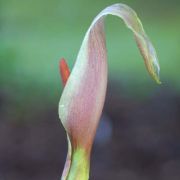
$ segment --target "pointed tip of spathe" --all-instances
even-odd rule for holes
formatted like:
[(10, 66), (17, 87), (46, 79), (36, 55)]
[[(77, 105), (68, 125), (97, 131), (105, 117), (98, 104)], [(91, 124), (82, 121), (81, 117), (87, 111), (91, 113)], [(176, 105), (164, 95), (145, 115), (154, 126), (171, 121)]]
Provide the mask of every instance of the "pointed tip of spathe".
[(156, 78), (155, 80), (158, 85), (161, 85), (162, 83), (159, 78)]
[(161, 80), (160, 79), (159, 72), (160, 74), (160, 69), (159, 64), (155, 64), (157, 65), (153, 67), (153, 71), (150, 71), (150, 74), (151, 76), (157, 84), (160, 84), (158, 85), (162, 84)]
[(150, 74), (152, 78), (158, 85), (162, 84), (161, 79), (160, 81), (159, 72), (158, 74), (154, 72), (150, 72)]

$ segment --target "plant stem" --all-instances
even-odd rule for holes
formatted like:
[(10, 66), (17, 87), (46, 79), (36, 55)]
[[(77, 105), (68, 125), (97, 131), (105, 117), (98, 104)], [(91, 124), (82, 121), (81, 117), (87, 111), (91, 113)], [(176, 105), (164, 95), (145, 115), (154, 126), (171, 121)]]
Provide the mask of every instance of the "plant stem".
[(89, 168), (90, 164), (89, 159), (89, 154), (83, 149), (81, 148), (79, 148), (75, 150), (74, 151), (72, 154), (72, 160), (71, 165), (68, 176), (67, 175), (67, 180), (88, 180), (89, 178)]

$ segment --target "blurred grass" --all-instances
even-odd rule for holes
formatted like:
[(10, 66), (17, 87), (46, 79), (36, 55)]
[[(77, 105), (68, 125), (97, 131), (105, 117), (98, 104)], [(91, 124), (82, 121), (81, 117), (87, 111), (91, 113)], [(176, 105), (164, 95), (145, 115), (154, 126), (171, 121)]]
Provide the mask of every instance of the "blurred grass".
[[(65, 57), (72, 68), (75, 59), (86, 31), (92, 20), (102, 9), (108, 5), (115, 3), (115, 1), (106, 0), (88, 1), (78, 0), (74, 1), (64, 0), (55, 0), (51, 1), (35, 0), (26, 1), (20, 0), (0, 0), (0, 85), (1, 91), (9, 92), (10, 94), (14, 94), (15, 99), (27, 100), (29, 103), (35, 99), (40, 97), (44, 97), (55, 102), (60, 96), (61, 84), (58, 69), (58, 62), (61, 57)], [(180, 55), (179, 47), (180, 41), (180, 13), (180, 5), (179, 1), (155, 1), (147, 2), (141, 0), (135, 1), (122, 1), (131, 6), (137, 13), (142, 21), (146, 31), (156, 48), (161, 67), (161, 79), (163, 83), (171, 85), (178, 90), (180, 89), (179, 71), (180, 63), (179, 59)], [(123, 86), (126, 90), (135, 95), (139, 94), (141, 96), (148, 91), (156, 88), (156, 84), (150, 80), (145, 70), (142, 60), (135, 43), (132, 34), (118, 18), (108, 17), (106, 23), (108, 57), (110, 79), (114, 79)]]

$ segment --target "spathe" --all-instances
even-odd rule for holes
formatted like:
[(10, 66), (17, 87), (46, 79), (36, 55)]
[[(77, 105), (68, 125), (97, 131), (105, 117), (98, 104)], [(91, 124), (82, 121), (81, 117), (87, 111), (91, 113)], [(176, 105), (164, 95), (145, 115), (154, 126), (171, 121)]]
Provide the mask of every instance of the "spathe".
[(152, 44), (146, 34), (139, 19), (134, 11), (126, 5), (122, 4), (115, 4), (104, 9), (93, 21), (86, 34), (82, 44), (74, 66), (65, 86), (59, 104), (59, 116), (66, 131), (68, 136), (69, 148), (68, 163), (67, 163), (63, 174), (62, 179), (75, 180), (84, 180), (88, 179), (89, 171), (89, 161), (91, 149), (98, 124), (104, 103), (107, 83), (107, 55), (104, 30), (104, 19), (106, 15), (114, 15), (122, 18), (128, 28), (132, 30), (148, 71), (150, 75), (154, 78), (156, 82), (160, 83), (158, 76), (159, 71), (159, 67), (155, 50)]

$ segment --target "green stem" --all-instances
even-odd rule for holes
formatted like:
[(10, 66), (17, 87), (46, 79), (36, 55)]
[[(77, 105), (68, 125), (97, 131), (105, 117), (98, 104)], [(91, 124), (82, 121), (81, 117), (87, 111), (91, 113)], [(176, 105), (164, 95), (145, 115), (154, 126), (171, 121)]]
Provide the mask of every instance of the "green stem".
[(89, 178), (89, 168), (90, 164), (89, 159), (89, 154), (83, 149), (81, 148), (79, 148), (75, 150), (74, 151), (72, 154), (72, 160), (71, 165), (68, 176), (67, 175), (67, 180), (88, 180)]

